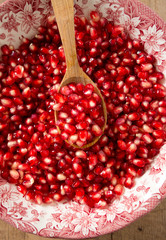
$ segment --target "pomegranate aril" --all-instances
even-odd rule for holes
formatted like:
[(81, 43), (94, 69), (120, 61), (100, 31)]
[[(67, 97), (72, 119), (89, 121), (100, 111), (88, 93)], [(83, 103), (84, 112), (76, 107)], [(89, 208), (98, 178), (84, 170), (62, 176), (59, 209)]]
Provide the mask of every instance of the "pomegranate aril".
[(10, 176), (14, 179), (18, 180), (20, 176), (19, 172), (16, 170), (10, 170)]
[(124, 182), (124, 186), (128, 188), (132, 188), (134, 184), (134, 181), (132, 177), (128, 176), (127, 176)]
[(78, 158), (85, 159), (87, 158), (87, 155), (85, 151), (81, 150), (77, 150), (75, 153), (75, 154)]
[(165, 135), (164, 130), (154, 130), (152, 133), (152, 135), (156, 138), (160, 138), (164, 139), (165, 137)]
[(80, 131), (79, 130), (78, 136), (81, 141), (86, 142), (88, 137), (88, 131), (84, 130)]
[(5, 44), (5, 46), (4, 44), (1, 48), (2, 53), (5, 55), (10, 55), (12, 50), (11, 50), (9, 46)]
[(136, 171), (134, 167), (133, 166), (129, 166), (127, 169), (127, 171), (131, 176), (135, 177), (136, 175)]
[(113, 192), (117, 195), (122, 195), (123, 191), (123, 186), (121, 184), (117, 184), (114, 188)]
[(75, 135), (70, 135), (70, 138), (69, 136), (65, 139), (69, 139), (68, 140), (70, 144), (75, 144), (73, 143), (77, 142), (78, 138), (78, 134), (73, 134)]
[(127, 149), (127, 145), (126, 144), (123, 140), (119, 140), (117, 141), (118, 147), (122, 150), (126, 150)]
[(24, 195), (25, 195), (27, 191), (26, 187), (25, 187), (22, 185), (18, 185), (17, 188), (17, 190), (23, 194)]
[(30, 174), (26, 174), (24, 177), (23, 181), (23, 185), (27, 188), (31, 188), (34, 183), (34, 179), (32, 175)]
[(69, 124), (64, 124), (64, 130), (68, 133), (72, 135), (75, 134), (76, 130), (77, 129), (73, 126)]
[(95, 22), (99, 22), (100, 18), (100, 16), (98, 12), (96, 11), (91, 11), (90, 15), (91, 19)]
[(11, 108), (13, 106), (13, 102), (12, 101), (10, 98), (3, 98), (1, 99), (1, 103), (4, 107)]
[(83, 174), (83, 170), (81, 165), (77, 163), (74, 163), (73, 165), (73, 169), (75, 173), (78, 178), (81, 178)]
[(166, 107), (159, 107), (157, 111), (158, 111), (158, 113), (162, 116), (166, 116)]
[(142, 139), (145, 143), (149, 144), (153, 142), (153, 138), (152, 137), (149, 133), (145, 133), (144, 135), (143, 133)]
[(145, 161), (144, 159), (133, 159), (132, 162), (135, 166), (143, 168), (144, 167), (146, 162)]
[(92, 126), (92, 132), (95, 136), (99, 136), (102, 135), (103, 132), (101, 128), (96, 124)]

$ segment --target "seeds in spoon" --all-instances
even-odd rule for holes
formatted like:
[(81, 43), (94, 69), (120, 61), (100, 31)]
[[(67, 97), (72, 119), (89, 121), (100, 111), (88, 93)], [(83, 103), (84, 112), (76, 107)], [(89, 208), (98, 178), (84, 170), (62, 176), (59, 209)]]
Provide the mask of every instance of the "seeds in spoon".
[[(101, 98), (94, 92), (94, 88), (92, 84), (88, 84), (86, 85), (72, 83), (68, 85), (61, 88), (60, 93), (54, 93), (53, 98), (56, 104), (62, 103), (61, 109), (57, 113), (57, 119), (58, 119), (56, 123), (60, 130), (62, 134), (62, 139), (67, 140), (70, 144), (74, 144), (79, 147), (82, 147), (87, 144), (93, 142), (95, 138), (101, 136), (103, 133), (102, 128), (104, 124), (104, 119), (102, 107), (101, 102)], [(97, 122), (100, 117), (100, 123), (98, 126)], [(68, 121), (69, 117), (71, 122), (69, 125)]]

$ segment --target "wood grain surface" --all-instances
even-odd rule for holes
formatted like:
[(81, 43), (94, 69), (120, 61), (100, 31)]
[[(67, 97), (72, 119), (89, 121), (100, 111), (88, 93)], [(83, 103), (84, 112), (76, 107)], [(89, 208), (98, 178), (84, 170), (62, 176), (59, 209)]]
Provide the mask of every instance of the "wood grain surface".
[[(160, 203), (158, 207), (157, 207), (150, 213), (142, 217), (133, 223), (126, 227), (118, 231), (111, 234), (109, 234), (92, 239), (91, 237), (91, 240), (150, 240), (166, 240), (166, 199)], [(8, 224), (0, 220), (0, 240), (50, 240), (50, 238), (44, 238), (23, 232), (19, 230), (14, 228)], [(161, 19), (162, 17), (166, 22), (166, 0), (140, 0), (147, 5), (160, 15)], [(4, 0), (0, 0), (1, 4)], [(53, 240), (57, 240), (59, 239), (55, 239)]]

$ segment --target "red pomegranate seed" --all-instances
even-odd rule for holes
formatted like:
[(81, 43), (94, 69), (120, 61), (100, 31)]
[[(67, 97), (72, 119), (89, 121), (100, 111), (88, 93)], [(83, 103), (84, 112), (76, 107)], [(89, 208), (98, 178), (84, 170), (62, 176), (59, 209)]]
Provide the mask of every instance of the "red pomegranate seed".
[(145, 166), (145, 162), (144, 159), (133, 159), (132, 162), (135, 166), (140, 167), (141, 167), (141, 168)]
[(92, 132), (95, 136), (99, 136), (102, 135), (103, 132), (100, 127), (96, 124), (92, 126)]
[(13, 102), (12, 101), (10, 98), (3, 98), (1, 99), (1, 103), (4, 107), (11, 108), (13, 106)]
[(129, 176), (127, 176), (124, 182), (124, 186), (128, 188), (132, 188), (134, 184), (134, 182), (133, 178), (132, 178)]
[(75, 154), (78, 158), (85, 159), (87, 158), (87, 156), (86, 152), (82, 150), (79, 150), (75, 152)]
[(23, 77), (24, 69), (24, 67), (20, 65), (17, 65), (14, 70), (14, 73), (16, 77), (21, 78)]
[(18, 180), (20, 176), (19, 172), (16, 170), (10, 170), (10, 176), (14, 179)]
[(146, 64), (141, 64), (141, 70), (144, 71), (148, 71), (152, 69), (153, 67), (154, 66), (150, 63), (144, 63)]
[(100, 18), (100, 16), (98, 12), (94, 11), (93, 10), (90, 14), (91, 19), (95, 22), (99, 22)]
[(117, 184), (114, 188), (114, 190), (113, 190), (115, 194), (120, 195), (122, 195), (123, 191), (123, 186), (121, 184)]
[(24, 177), (23, 185), (27, 188), (33, 187), (32, 186), (34, 183), (34, 179), (32, 175), (30, 174), (26, 174)]

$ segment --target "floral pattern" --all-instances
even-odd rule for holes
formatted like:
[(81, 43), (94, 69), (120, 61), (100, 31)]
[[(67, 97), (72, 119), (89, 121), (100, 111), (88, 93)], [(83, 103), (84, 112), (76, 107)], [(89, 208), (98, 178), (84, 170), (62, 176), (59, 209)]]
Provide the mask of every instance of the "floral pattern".
[(18, 202), (14, 202), (13, 207), (10, 209), (9, 207), (8, 212), (11, 213), (13, 215), (19, 216), (18, 215), (18, 214), (22, 216), (26, 216), (27, 208), (25, 207), (23, 207), (23, 202), (17, 203)]
[(17, 20), (21, 25), (21, 31), (26, 33), (27, 34), (29, 33), (30, 29), (34, 30), (35, 28), (36, 30), (39, 25), (40, 25), (40, 21), (42, 16), (41, 17), (40, 11), (33, 11), (32, 6), (32, 5), (27, 2), (26, 3), (24, 7), (23, 11), (19, 11), (17, 15)]
[(9, 202), (16, 201), (19, 199), (19, 193), (17, 192), (13, 192), (10, 185), (5, 184), (4, 186), (0, 188), (0, 195), (1, 203), (5, 204), (3, 205), (7, 204), (7, 206), (11, 203)]
[(42, 14), (46, 15), (50, 14), (51, 4), (52, 3), (48, 0), (41, 0), (41, 3), (39, 4), (39, 8), (43, 9), (43, 10)]
[(11, 10), (10, 12), (5, 14), (2, 19), (3, 25), (2, 23), (2, 27), (8, 31), (9, 32), (14, 31), (18, 32), (18, 26), (20, 25), (16, 20), (16, 16)]
[[(166, 145), (161, 148), (159, 155), (155, 159), (152, 165), (142, 177), (137, 180), (134, 188), (125, 190), (124, 194), (120, 199), (116, 199), (112, 204), (105, 209), (91, 209), (84, 205), (80, 205), (76, 202), (60, 203), (56, 203), (49, 205), (37, 205), (31, 202), (27, 202), (17, 190), (15, 186), (9, 184), (4, 180), (0, 178), (0, 218), (3, 220), (24, 231), (47, 237), (55, 237), (75, 239), (93, 237), (111, 232), (119, 229), (123, 227), (154, 208), (166, 195), (166, 179), (165, 175), (166, 169)], [(144, 44), (149, 54), (153, 54), (157, 59), (157, 67), (166, 75), (166, 24), (151, 10), (136, 0), (75, 0), (75, 14), (89, 16), (89, 12), (96, 9), (105, 17), (117, 24), (123, 25), (131, 37), (141, 40)], [(12, 43), (16, 47), (18, 47), (23, 36), (31, 38), (36, 33), (39, 26), (44, 23), (46, 18), (52, 11), (50, 0), (8, 0), (0, 6), (0, 46), (7, 43)]]
[(88, 236), (90, 232), (96, 232), (98, 225), (99, 218), (96, 218), (96, 214), (94, 213), (88, 214), (90, 213), (85, 211), (81, 212), (78, 211), (76, 214), (75, 219), (72, 220), (71, 224), (75, 225), (74, 226), (74, 232), (77, 233), (82, 232), (82, 233), (84, 236)]
[(126, 26), (126, 30), (130, 33), (130, 37), (134, 39), (134, 38), (138, 39), (140, 35), (140, 31), (138, 27), (140, 23), (141, 19), (140, 21), (140, 17), (135, 17), (131, 18), (127, 15), (126, 14), (122, 15), (119, 19), (119, 23), (122, 25)]
[(145, 49), (150, 53), (152, 53), (152, 51), (159, 52), (161, 48), (162, 45), (165, 44), (165, 39), (163, 39), (163, 34), (164, 34), (162, 30), (157, 30), (157, 29), (156, 25), (152, 25), (154, 26), (150, 26), (147, 30), (145, 28), (143, 31), (143, 36), (142, 34), (141, 39), (144, 43), (145, 41)]

